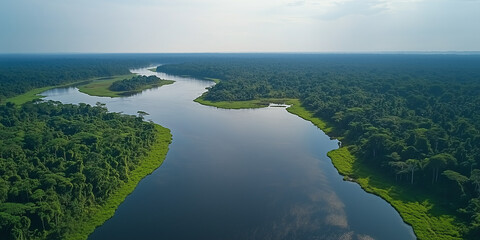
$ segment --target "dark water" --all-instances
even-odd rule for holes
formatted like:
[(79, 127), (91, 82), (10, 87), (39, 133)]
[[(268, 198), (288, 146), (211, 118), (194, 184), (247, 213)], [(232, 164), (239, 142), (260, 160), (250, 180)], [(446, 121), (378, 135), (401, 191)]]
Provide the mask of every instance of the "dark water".
[[(148, 112), (147, 118), (170, 129), (173, 135), (173, 141), (164, 164), (151, 175), (142, 180), (136, 189), (120, 206), (113, 217), (91, 235), (89, 239), (279, 239), (381, 239), (395, 240), (415, 239), (412, 229), (402, 221), (398, 213), (388, 204), (378, 197), (364, 192), (357, 184), (343, 181), (325, 153), (337, 147), (337, 142), (332, 140), (312, 124), (287, 112), (285, 108), (275, 107), (251, 110), (227, 110), (204, 106), (193, 102), (212, 82), (183, 78), (157, 73), (160, 77), (178, 81), (173, 84), (146, 91), (138, 95), (122, 98), (110, 98), (92, 97), (78, 92), (75, 88), (50, 90), (44, 93), (48, 99), (69, 103), (106, 103), (109, 110), (133, 114), (140, 110)], [(153, 74), (144, 68), (133, 72), (144, 74)]]

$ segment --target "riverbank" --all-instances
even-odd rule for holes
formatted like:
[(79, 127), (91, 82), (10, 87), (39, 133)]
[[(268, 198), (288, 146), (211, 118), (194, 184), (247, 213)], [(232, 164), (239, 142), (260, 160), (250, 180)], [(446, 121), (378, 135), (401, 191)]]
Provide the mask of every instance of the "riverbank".
[(2, 102), (1, 104), (5, 104), (7, 102), (11, 102), (17, 105), (21, 105), (27, 102), (43, 98), (44, 96), (40, 95), (40, 93), (44, 92), (51, 89), (58, 88), (62, 88), (67, 87), (76, 86), (83, 83), (87, 83), (91, 81), (92, 80), (83, 80), (75, 82), (66, 84), (65, 84), (54, 86), (50, 86), (38, 88), (33, 89), (27, 92), (7, 99)]
[[(41, 93), (51, 89), (58, 88), (74, 87), (78, 87), (79, 91), (93, 96), (117, 97), (124, 96), (125, 92), (115, 92), (108, 89), (113, 82), (118, 81), (136, 76), (138, 74), (128, 74), (124, 75), (117, 75), (109, 77), (98, 77), (76, 81), (75, 82), (59, 85), (49, 86), (40, 88), (36, 88), (24, 93), (7, 99), (2, 102), (2, 104), (9, 102), (15, 103), (17, 105), (21, 105), (27, 102), (43, 98), (44, 96), (40, 95)], [(145, 87), (138, 91), (140, 92), (149, 88), (155, 87), (157, 86), (145, 86)], [(174, 81), (164, 80), (168, 81), (161, 85), (172, 84)]]
[(69, 232), (66, 236), (66, 239), (76, 239), (74, 240), (86, 239), (95, 229), (113, 216), (117, 208), (136, 187), (140, 181), (162, 165), (168, 151), (168, 147), (172, 140), (172, 136), (170, 130), (159, 125), (155, 124), (155, 127), (157, 131), (157, 137), (156, 141), (148, 155), (142, 158), (141, 165), (137, 166), (133, 171), (129, 172), (129, 181), (119, 189), (113, 193), (104, 205), (89, 209), (88, 216), (78, 220), (78, 221)]
[(290, 99), (268, 98), (260, 99), (245, 101), (219, 101), (215, 102), (204, 99), (205, 93), (203, 95), (195, 99), (194, 101), (207, 106), (213, 106), (218, 108), (231, 109), (246, 109), (259, 108), (268, 107), (270, 103), (283, 104), (291, 105), (298, 100), (294, 99)]
[[(65, 239), (87, 239), (90, 234), (99, 226), (113, 216), (118, 207), (130, 193), (132, 193), (140, 181), (145, 177), (161, 166), (165, 158), (172, 140), (172, 136), (170, 130), (159, 125), (155, 124), (156, 134), (156, 141), (152, 146), (150, 151), (140, 160), (141, 164), (137, 166), (134, 170), (129, 172), (129, 181), (114, 192), (110, 196), (103, 205), (99, 206), (91, 207), (85, 210), (86, 216), (77, 220), (68, 225), (68, 229), (65, 235)], [(25, 103), (36, 99), (40, 99), (44, 97), (41, 93), (54, 88), (71, 87), (77, 87), (103, 81), (108, 81), (112, 83), (115, 81), (124, 79), (128, 77), (136, 76), (136, 74), (130, 74), (126, 75), (120, 75), (106, 78), (101, 77), (78, 81), (71, 83), (33, 89), (23, 94), (8, 99), (4, 102), (14, 102), (18, 107)]]
[(48, 90), (55, 88), (55, 86), (51, 86), (49, 87), (36, 88), (24, 93), (7, 99), (1, 104), (5, 104), (7, 102), (11, 102), (17, 105), (21, 105), (27, 102), (43, 98), (45, 96), (39, 95), (39, 94)]
[[(348, 144), (342, 147), (327, 153), (333, 164), (340, 174), (344, 176), (345, 180), (353, 181), (357, 183), (366, 191), (382, 198), (389, 203), (398, 211), (405, 223), (411, 225), (418, 239), (462, 239), (459, 226), (455, 224), (455, 216), (447, 213), (435, 204), (435, 200), (421, 192), (410, 189), (408, 186), (396, 185), (392, 179), (377, 171), (371, 169), (364, 163), (350, 152)], [(194, 101), (204, 105), (230, 109), (253, 108), (267, 107), (269, 103), (284, 103), (290, 105), (287, 111), (311, 122), (327, 134), (331, 135), (334, 129), (327, 121), (317, 118), (310, 112), (303, 107), (298, 99), (273, 99), (277, 102), (270, 101), (270, 99), (260, 99), (248, 101), (231, 101), (215, 102), (204, 100), (203, 95)]]
[(39, 95), (41, 93), (54, 88), (77, 87), (80, 92), (93, 96), (108, 97), (122, 97), (142, 92), (144, 90), (174, 83), (174, 81), (170, 80), (160, 80), (160, 83), (147, 85), (137, 90), (133, 91), (112, 91), (108, 89), (112, 84), (114, 82), (127, 79), (138, 75), (136, 74), (128, 74), (126, 75), (119, 75), (108, 77), (100, 77), (77, 81), (72, 83), (65, 84), (53, 86), (49, 86), (40, 88), (36, 88), (24, 93), (7, 99), (1, 102), (1, 104), (5, 104), (7, 102), (11, 102), (17, 105), (21, 105), (27, 102), (43, 98), (45, 96)]
[(106, 78), (101, 78), (95, 79), (88, 83), (83, 85), (78, 86), (79, 91), (86, 94), (93, 96), (108, 97), (122, 97), (131, 95), (142, 92), (144, 90), (174, 83), (174, 81), (168, 80), (159, 80), (159, 82), (154, 84), (145, 85), (140, 88), (133, 91), (113, 91), (108, 88), (115, 82), (131, 78), (138, 75), (136, 74), (129, 74), (125, 75), (114, 76)]

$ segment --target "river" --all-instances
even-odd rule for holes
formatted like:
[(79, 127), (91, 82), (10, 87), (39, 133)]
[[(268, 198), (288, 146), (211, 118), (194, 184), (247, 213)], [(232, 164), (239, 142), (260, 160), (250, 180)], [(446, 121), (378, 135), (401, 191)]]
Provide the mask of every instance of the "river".
[(337, 141), (331, 139), (311, 123), (289, 113), (283, 107), (271, 107), (259, 109), (227, 110), (201, 105), (192, 101), (212, 86), (212, 82), (151, 72), (145, 68), (131, 71), (138, 74), (147, 75), (155, 74), (161, 78), (175, 80), (174, 84), (144, 91), (134, 96), (117, 98), (94, 97), (81, 93), (75, 88), (58, 88), (42, 93), (46, 99), (76, 104), (82, 102), (93, 105), (97, 102), (105, 103), (110, 111), (136, 114), (140, 110), (149, 113), (145, 118), (170, 129), (173, 135), (173, 141), (163, 165), (141, 181), (136, 188), (117, 209), (115, 215), (92, 233), (88, 239), (209, 239), (333, 239), (358, 240), (377, 239), (400, 240), (415, 239), (412, 228), (403, 222), (398, 213), (383, 199), (363, 191), (357, 184), (343, 181), (325, 153), (338, 147)]

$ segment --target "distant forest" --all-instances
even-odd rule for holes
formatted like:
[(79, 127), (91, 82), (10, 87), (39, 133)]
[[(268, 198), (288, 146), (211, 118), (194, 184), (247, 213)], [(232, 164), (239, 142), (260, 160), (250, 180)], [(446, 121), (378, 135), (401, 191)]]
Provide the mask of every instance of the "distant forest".
[(0, 103), (4, 103), (7, 98), (15, 96), (36, 88), (71, 83), (96, 77), (105, 77), (130, 73), (129, 69), (148, 66), (153, 63), (174, 63), (183, 61), (192, 56), (187, 54), (174, 55), (170, 54), (76, 54), (68, 55), (62, 54), (58, 55), (53, 54), (49, 55), (0, 55)]
[(342, 138), (351, 151), (363, 162), (380, 173), (391, 176), (397, 183), (429, 193), (446, 208), (454, 209), (456, 213), (466, 223), (463, 228), (466, 237), (480, 236), (480, 55), (397, 55), (299, 54), (286, 54), (222, 59), (214, 58), (160, 66), (156, 71), (180, 75), (187, 75), (203, 78), (217, 78), (222, 80), (209, 90), (204, 99), (212, 101), (239, 101), (263, 98), (299, 98), (303, 106), (320, 118), (334, 126), (334, 134)]

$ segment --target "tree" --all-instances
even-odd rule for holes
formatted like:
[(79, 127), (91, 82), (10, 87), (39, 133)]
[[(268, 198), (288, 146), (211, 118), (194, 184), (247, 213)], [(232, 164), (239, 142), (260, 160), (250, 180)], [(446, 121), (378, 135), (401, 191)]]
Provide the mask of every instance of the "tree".
[(420, 165), (418, 160), (414, 159), (408, 159), (406, 162), (406, 168), (405, 170), (410, 172), (411, 174), (411, 184), (413, 184), (414, 180), (414, 172), (418, 170)]
[[(158, 136), (153, 123), (142, 121), (139, 117), (110, 113), (103, 106), (92, 107), (86, 104), (66, 105), (56, 102), (40, 102), (33, 104), (26, 104), (20, 108), (16, 107), (8, 108), (0, 105), (0, 193), (0, 239), (43, 239), (48, 238), (63, 239), (66, 232), (72, 229), (70, 225), (75, 224), (75, 219), (82, 219), (89, 214), (88, 208), (97, 207), (128, 180), (128, 176), (123, 178), (119, 172), (125, 171), (125, 167), (118, 162), (124, 163), (130, 169), (134, 169), (141, 163), (140, 158), (148, 152)], [(5, 111), (9, 111), (8, 118), (17, 117), (9, 126), (4, 126)], [(134, 138), (135, 142), (127, 142), (128, 137)]]
[[(3, 179), (1, 177), (0, 179), (0, 203), (4, 202), (7, 198), (8, 197), (9, 183)], [(0, 159), (0, 161), (5, 161), (2, 159)]]
[(407, 173), (411, 175), (411, 184), (415, 183), (414, 182), (414, 172), (418, 170), (420, 167), (420, 161), (419, 161), (415, 159), (408, 159), (408, 160), (404, 162), (400, 161), (393, 161), (389, 162), (389, 165), (395, 168), (395, 171), (397, 175)]
[(384, 155), (388, 150), (389, 145), (391, 145), (391, 138), (389, 135), (381, 133), (375, 133), (369, 137), (365, 145), (364, 146), (369, 149), (371, 150), (371, 155), (369, 154), (366, 155), (370, 156), (375, 159), (379, 157), (384, 157)]
[(446, 153), (440, 153), (442, 154), (437, 154), (429, 158), (427, 166), (431, 168), (432, 168), (433, 173), (432, 174), (432, 183), (438, 182), (438, 178), (439, 170), (445, 167), (449, 164), (455, 163), (456, 159), (450, 154)]
[(459, 173), (452, 170), (446, 170), (441, 174), (447, 177), (449, 179), (456, 182), (461, 191), (463, 197), (464, 195), (465, 197), (465, 193), (463, 185), (465, 183), (469, 180), (467, 177)]
[(474, 184), (475, 188), (475, 189), (479, 195), (480, 198), (480, 169), (473, 169), (470, 176), (470, 181)]
[(394, 169), (396, 176), (396, 182), (398, 179), (398, 175), (406, 173), (405, 169), (407, 168), (406, 163), (398, 160), (399, 161), (393, 161), (389, 162), (389, 165), (394, 168)]

